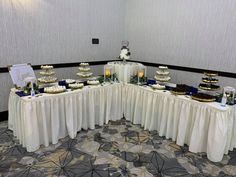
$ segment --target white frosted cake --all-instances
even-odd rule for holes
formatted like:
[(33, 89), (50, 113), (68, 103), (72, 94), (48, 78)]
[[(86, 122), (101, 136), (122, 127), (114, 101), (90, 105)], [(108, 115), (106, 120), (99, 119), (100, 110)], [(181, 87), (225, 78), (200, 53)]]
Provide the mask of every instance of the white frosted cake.
[(157, 72), (156, 70), (156, 75), (153, 77), (158, 81), (162, 82), (166, 82), (170, 81), (171, 77), (168, 75), (170, 74), (168, 70), (168, 67), (166, 66), (159, 66)]
[(51, 65), (42, 65), (41, 68), (43, 70), (38, 73), (43, 77), (38, 78), (38, 81), (43, 84), (53, 83), (57, 81), (57, 78), (53, 75), (55, 75), (55, 71), (53, 70), (53, 66)]
[(79, 69), (79, 72), (76, 74), (81, 78), (87, 78), (92, 76), (93, 74), (91, 71), (90, 66), (89, 68), (89, 63), (80, 63), (80, 65), (78, 69)]

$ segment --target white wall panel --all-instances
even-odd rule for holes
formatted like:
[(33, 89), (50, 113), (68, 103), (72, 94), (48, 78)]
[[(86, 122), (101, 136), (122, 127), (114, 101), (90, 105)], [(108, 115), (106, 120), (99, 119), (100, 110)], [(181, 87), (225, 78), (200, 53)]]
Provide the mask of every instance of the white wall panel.
[[(91, 61), (96, 60), (114, 59), (119, 53), (121, 43), (124, 33), (124, 17), (125, 11), (124, 4), (125, 0), (39, 0), (0, 0), (0, 68), (10, 64), (29, 62), (33, 64), (50, 63), (60, 63), (82, 61), (87, 60)], [(100, 39), (100, 45), (92, 45), (91, 38), (96, 37)]]
[(127, 0), (126, 31), (126, 37), (130, 42), (130, 47), (132, 54), (132, 58), (152, 62), (191, 67), (193, 67), (231, 72), (235, 72), (236, 64), (236, 47), (235, 43), (236, 39), (236, 0), (144, 0)]

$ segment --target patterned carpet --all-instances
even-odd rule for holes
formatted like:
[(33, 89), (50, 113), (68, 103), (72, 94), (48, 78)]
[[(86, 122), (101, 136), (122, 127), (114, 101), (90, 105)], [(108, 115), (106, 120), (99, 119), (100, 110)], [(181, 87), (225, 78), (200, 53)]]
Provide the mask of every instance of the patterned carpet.
[(18, 142), (13, 136), (11, 131), (7, 129), (7, 122), (0, 122), (0, 176), (9, 177), (40, 177), (49, 176), (54, 177), (58, 176), (63, 177), (105, 177), (109, 176), (116, 177), (131, 177), (136, 176), (140, 177), (163, 176), (194, 176), (198, 177), (207, 176), (236, 176), (236, 150), (224, 156), (224, 159), (219, 163), (213, 163), (206, 159), (206, 154), (194, 154), (189, 152), (187, 146), (183, 147), (179, 147), (173, 142), (162, 137), (160, 137), (156, 131), (145, 131), (139, 125), (135, 125), (123, 119), (119, 121), (110, 121), (109, 124), (102, 127), (98, 127), (94, 130), (82, 131), (78, 133), (76, 139), (65, 138), (60, 140), (58, 144), (50, 146), (46, 148), (43, 147), (34, 153), (28, 153)]

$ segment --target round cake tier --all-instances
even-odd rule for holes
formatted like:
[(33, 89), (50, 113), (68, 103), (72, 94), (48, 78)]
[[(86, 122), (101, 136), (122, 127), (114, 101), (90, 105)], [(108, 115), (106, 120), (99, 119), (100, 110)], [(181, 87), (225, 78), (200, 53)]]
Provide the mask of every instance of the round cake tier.
[(53, 69), (53, 66), (51, 65), (41, 65), (41, 69), (45, 70), (49, 70)]
[(154, 76), (154, 78), (158, 81), (162, 82), (166, 82), (170, 81), (171, 77), (169, 76), (163, 76), (165, 77), (161, 76)]
[(215, 97), (207, 94), (201, 93), (195, 93), (197, 94), (193, 94), (191, 98), (198, 101), (203, 102), (214, 102), (215, 101)]
[(204, 72), (204, 76), (205, 75), (209, 77), (214, 77), (218, 75), (217, 73), (211, 72)]
[(217, 83), (220, 81), (218, 79), (211, 77), (205, 77), (201, 79), (203, 80), (202, 81), (205, 83)]
[(50, 77), (44, 77), (38, 78), (38, 81), (42, 83), (53, 83), (57, 81), (57, 78), (56, 77), (52, 77), (48, 76)]
[(40, 75), (44, 76), (48, 76), (55, 75), (55, 72), (51, 70), (49, 71), (45, 70), (47, 71), (42, 71), (41, 70)]
[(80, 63), (80, 66), (86, 67), (84, 66), (89, 66), (89, 63)]
[(94, 73), (88, 72), (78, 72), (77, 75), (81, 77), (91, 77), (93, 74)]
[(208, 84), (203, 83), (199, 84), (199, 88), (205, 90), (211, 91), (215, 91), (220, 89), (220, 86), (212, 84)]
[(165, 71), (159, 70), (157, 70), (156, 73), (158, 75), (169, 75), (170, 74), (168, 70), (163, 70)]
[(89, 67), (79, 67), (79, 69), (78, 67), (79, 71), (83, 72), (87, 72), (91, 70), (91, 68)]

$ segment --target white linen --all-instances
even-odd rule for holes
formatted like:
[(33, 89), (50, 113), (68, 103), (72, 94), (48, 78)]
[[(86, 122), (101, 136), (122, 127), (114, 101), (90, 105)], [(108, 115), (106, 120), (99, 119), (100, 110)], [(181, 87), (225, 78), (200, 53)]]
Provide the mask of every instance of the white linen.
[(121, 81), (125, 83), (129, 83), (131, 78), (134, 74), (134, 73), (136, 70), (138, 66), (143, 66), (143, 67), (145, 66), (140, 63), (132, 62), (125, 62), (127, 63), (119, 62), (109, 62), (107, 65), (113, 66), (115, 68), (115, 72), (117, 75), (117, 79), (118, 77), (119, 81)]
[(200, 152), (206, 152), (208, 157), (212, 161), (217, 162), (222, 160), (224, 154), (226, 154), (236, 146), (236, 114), (235, 107), (222, 107), (217, 103), (202, 103), (183, 96), (174, 96), (167, 91), (165, 92), (157, 90), (158, 91), (154, 91), (149, 87), (144, 87), (128, 84), (124, 86), (123, 95), (125, 99), (124, 102), (124, 114), (127, 120), (129, 120), (136, 124), (141, 124), (146, 130), (157, 130), (160, 136), (166, 136), (167, 139), (170, 138), (181, 146), (188, 143), (190, 151), (195, 153)]
[(30, 99), (27, 97), (18, 97), (12, 89), (9, 99), (9, 127), (17, 137), (22, 145), (27, 148), (27, 151), (34, 151), (38, 149), (41, 144), (47, 146), (51, 143), (56, 144), (59, 139), (68, 135), (72, 138), (76, 137), (77, 131), (82, 129), (95, 128), (95, 124), (102, 125), (110, 120), (117, 120), (123, 117), (123, 112), (126, 119), (136, 124), (141, 124), (147, 130), (157, 130), (160, 136), (164, 136), (171, 139), (181, 146), (188, 143), (190, 152), (206, 152), (209, 160), (216, 162), (221, 161), (224, 154), (236, 147), (236, 106), (231, 106), (221, 107), (219, 103), (201, 103), (185, 96), (174, 96), (168, 91), (153, 90), (149, 87), (140, 86), (129, 84), (114, 84), (105, 86), (89, 86), (93, 88), (86, 87), (80, 90), (53, 95), (45, 94), (41, 97)]
[(110, 120), (118, 120), (123, 117), (122, 102), (122, 84), (111, 84), (113, 85), (101, 86), (89, 86), (85, 87), (81, 90), (72, 91), (54, 95), (50, 94), (43, 94), (43, 96), (29, 99), (29, 97), (19, 97), (12, 91), (9, 98), (9, 128), (13, 131), (15, 136), (19, 139), (21, 144), (30, 152), (37, 150), (41, 144), (47, 146), (51, 143), (56, 144), (60, 138), (63, 138), (68, 135), (72, 138), (75, 138), (78, 131), (82, 129), (95, 129), (95, 124), (102, 125)]

